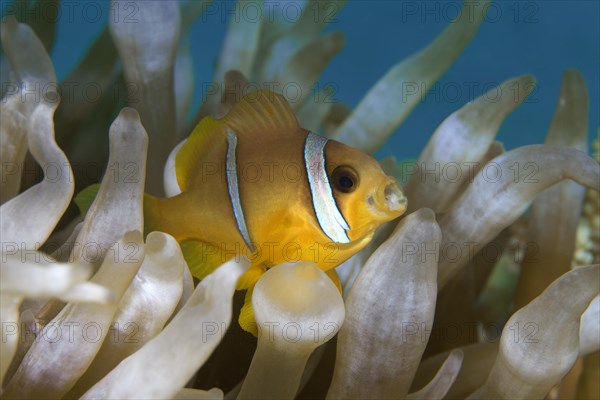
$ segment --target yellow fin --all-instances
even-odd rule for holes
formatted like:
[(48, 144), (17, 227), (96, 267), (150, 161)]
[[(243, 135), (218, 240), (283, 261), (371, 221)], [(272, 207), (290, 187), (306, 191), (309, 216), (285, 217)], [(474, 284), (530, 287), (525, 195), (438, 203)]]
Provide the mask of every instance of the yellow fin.
[[(247, 94), (240, 101), (236, 103), (224, 117), (218, 120), (211, 117), (205, 117), (194, 129), (175, 157), (175, 168), (178, 184), (182, 191), (186, 191), (189, 187), (191, 179), (201, 174), (202, 167), (214, 168), (211, 162), (224, 160), (226, 144), (227, 126), (241, 136), (247, 135), (287, 135), (294, 134), (300, 127), (292, 110), (283, 96), (267, 90), (259, 90)], [(219, 152), (216, 156), (215, 151)]]
[(214, 252), (209, 250), (216, 248), (212, 245), (194, 240), (183, 240), (180, 244), (183, 256), (193, 276), (201, 280), (214, 271), (225, 262), (221, 258), (221, 252), (217, 251)]
[(236, 287), (237, 290), (247, 289), (247, 292), (245, 296), (244, 304), (240, 311), (238, 321), (242, 329), (250, 333), (255, 336), (258, 334), (257, 327), (252, 307), (252, 295), (255, 285), (262, 275), (266, 272), (266, 268), (264, 264), (254, 264), (239, 278)]
[(237, 280), (236, 290), (242, 290), (247, 289), (254, 286), (258, 280), (266, 271), (265, 265), (259, 264), (261, 265), (253, 265)]
[(81, 191), (75, 196), (74, 201), (79, 209), (82, 216), (85, 216), (91, 205), (95, 199), (99, 190), (100, 184), (92, 184)]
[[(248, 290), (245, 296), (244, 303), (240, 311), (238, 321), (242, 329), (257, 337), (258, 330), (252, 306), (252, 294), (257, 281), (265, 273), (265, 268), (260, 265), (253, 265), (246, 273), (239, 278), (237, 285), (238, 290), (247, 288)], [(338, 289), (341, 294), (342, 292), (342, 287), (337, 273), (334, 268), (325, 272)]]
[(246, 292), (244, 301), (244, 305), (242, 306), (238, 320), (240, 327), (244, 330), (250, 333), (256, 337), (258, 335), (258, 331), (252, 307), (252, 299), (253, 287)]
[(182, 191), (186, 191), (189, 187), (192, 178), (202, 173), (202, 168), (217, 168), (214, 164), (210, 163), (215, 161), (209, 156), (214, 150), (219, 151), (225, 145), (226, 139), (226, 128), (223, 123), (211, 117), (206, 117), (198, 123), (186, 141), (177, 153), (175, 160), (175, 171), (178, 184)]
[(264, 135), (265, 134), (294, 134), (299, 127), (298, 122), (291, 108), (283, 96), (268, 90), (259, 90), (247, 94), (240, 101), (233, 105), (230, 111), (220, 120), (236, 132), (243, 135), (243, 133)]
[(256, 283), (267, 270), (263, 264), (253, 265), (238, 279), (236, 289), (239, 290), (248, 289), (245, 298), (243, 307), (241, 308), (238, 320), (241, 328), (255, 336), (258, 334), (257, 327), (252, 307), (252, 294)]

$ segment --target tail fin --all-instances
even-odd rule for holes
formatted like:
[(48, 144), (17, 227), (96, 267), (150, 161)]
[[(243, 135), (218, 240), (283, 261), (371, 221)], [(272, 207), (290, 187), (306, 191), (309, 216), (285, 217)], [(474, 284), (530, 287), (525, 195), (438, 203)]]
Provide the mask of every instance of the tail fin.
[(100, 187), (99, 183), (95, 184), (92, 184), (81, 191), (75, 196), (74, 201), (83, 217), (84, 217), (95, 199)]

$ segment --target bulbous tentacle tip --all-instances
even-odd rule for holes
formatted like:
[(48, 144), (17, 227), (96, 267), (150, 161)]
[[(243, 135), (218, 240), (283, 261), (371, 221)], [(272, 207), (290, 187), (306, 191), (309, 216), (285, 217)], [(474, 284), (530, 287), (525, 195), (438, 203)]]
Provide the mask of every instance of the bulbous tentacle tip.
[(139, 114), (135, 108), (131, 107), (125, 107), (120, 111), (120, 116), (130, 119), (134, 119), (138, 121), (140, 120)]
[(434, 211), (432, 209), (424, 207), (419, 209), (414, 212), (415, 215), (419, 217), (419, 219), (423, 222), (432, 222), (436, 221), (436, 215)]

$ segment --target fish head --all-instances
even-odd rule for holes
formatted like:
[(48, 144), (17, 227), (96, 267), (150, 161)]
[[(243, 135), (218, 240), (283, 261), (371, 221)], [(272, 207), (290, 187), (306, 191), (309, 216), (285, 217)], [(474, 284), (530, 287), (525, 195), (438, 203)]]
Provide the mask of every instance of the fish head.
[(369, 155), (359, 150), (333, 140), (329, 140), (325, 149), (326, 157), (326, 168), (335, 201), (350, 228), (347, 232), (350, 240), (358, 240), (372, 232), (381, 224), (401, 216), (407, 210), (407, 199), (400, 185), (394, 177), (386, 175), (376, 160)]

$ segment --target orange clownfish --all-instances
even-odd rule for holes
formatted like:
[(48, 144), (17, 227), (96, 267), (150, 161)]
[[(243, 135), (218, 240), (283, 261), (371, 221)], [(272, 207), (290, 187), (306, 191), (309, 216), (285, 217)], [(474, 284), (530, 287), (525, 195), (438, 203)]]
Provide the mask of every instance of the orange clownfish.
[(195, 128), (187, 140), (175, 148), (170, 158), (171, 170), (164, 173), (174, 173), (178, 187), (166, 190), (173, 197), (159, 198), (146, 195), (144, 199), (145, 232), (160, 231), (168, 233), (177, 238), (192, 274), (201, 280), (230, 258), (242, 255), (250, 259), (251, 267), (238, 281), (238, 289), (248, 289), (239, 320), (242, 328), (256, 335), (257, 331), (251, 307), (252, 290), (261, 275), (269, 268), (285, 262), (299, 260), (312, 261), (340, 287), (334, 268), (366, 246), (379, 225), (403, 215), (407, 207), (407, 201), (395, 179), (385, 174), (374, 158), (360, 151), (301, 128), (289, 105), (281, 95), (262, 90), (247, 94), (221, 119), (206, 117)]

